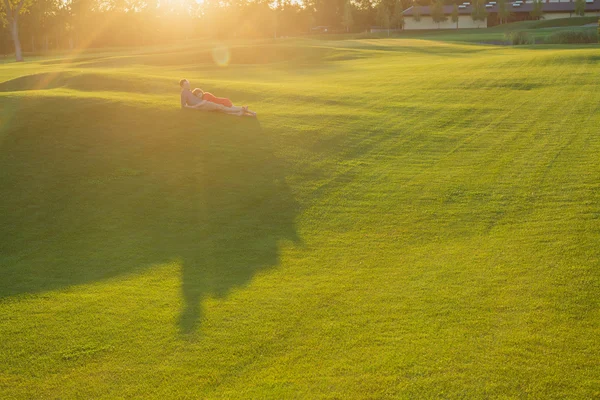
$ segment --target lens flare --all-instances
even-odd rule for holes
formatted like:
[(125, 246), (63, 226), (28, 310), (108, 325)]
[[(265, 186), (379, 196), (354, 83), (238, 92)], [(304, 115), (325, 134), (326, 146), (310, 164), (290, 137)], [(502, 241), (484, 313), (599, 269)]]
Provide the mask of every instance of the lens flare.
[(217, 45), (213, 48), (212, 52), (212, 56), (215, 63), (219, 66), (224, 67), (228, 65), (230, 61), (230, 52), (228, 47), (224, 45)]

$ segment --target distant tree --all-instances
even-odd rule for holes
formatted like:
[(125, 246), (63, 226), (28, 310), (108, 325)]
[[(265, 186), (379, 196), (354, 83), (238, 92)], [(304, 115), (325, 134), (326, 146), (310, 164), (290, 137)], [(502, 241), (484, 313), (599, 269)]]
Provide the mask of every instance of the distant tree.
[(419, 22), (421, 19), (421, 9), (420, 5), (416, 4), (413, 7), (413, 17), (414, 21)]
[(433, 4), (431, 8), (432, 10), (432, 18), (433, 22), (437, 23), (439, 30), (439, 23), (447, 21), (448, 17), (444, 14), (443, 5), (443, 0), (436, 0)]
[(439, 28), (439, 23), (441, 18), (443, 14), (443, 7), (442, 3), (438, 0), (435, 0), (431, 6), (430, 7), (431, 16), (434, 23), (438, 24), (438, 30)]
[[(287, 36), (295, 35), (302, 29), (304, 25), (302, 9), (299, 4), (286, 0), (280, 15), (280, 34)], [(244, 5), (243, 4), (239, 7), (242, 8), (234, 21), (239, 21), (243, 19), (242, 13)]]
[(583, 17), (584, 15), (585, 17), (585, 4), (586, 6), (585, 0), (575, 0), (575, 15)]
[(394, 5), (394, 11), (392, 17), (393, 25), (398, 29), (403, 29), (404, 25), (404, 18), (402, 2), (399, 0), (397, 0)]
[(276, 9), (271, 11), (272, 22), (271, 20), (273, 31), (273, 35), (274, 39), (277, 39), (278, 35), (278, 31), (280, 23), (280, 19), (279, 14), (280, 14), (280, 10), (281, 9), (277, 8)]
[(456, 4), (454, 4), (451, 16), (451, 21), (456, 24), (456, 29), (458, 29), (459, 16), (459, 12), (458, 5)]
[(316, 16), (318, 25), (321, 25), (333, 27), (340, 27), (344, 9), (343, 5), (345, 0), (316, 0), (314, 3), (316, 12)]
[(88, 15), (91, 10), (91, 2), (87, 0), (72, 0), (66, 4), (68, 4), (68, 20), (69, 24), (72, 29), (74, 36), (74, 41), (77, 46), (81, 42), (81, 37), (86, 35), (82, 33), (86, 30), (86, 27), (90, 25)]
[(506, 23), (510, 15), (510, 11), (507, 8), (506, 4), (506, 0), (497, 0), (498, 13), (498, 17), (500, 21), (500, 24)]
[(379, 25), (387, 30), (388, 36), (390, 35), (391, 17), (389, 9), (384, 1), (381, 1), (378, 7), (377, 21)]
[(351, 3), (350, 0), (346, 0), (344, 6), (344, 11), (343, 15), (342, 24), (346, 29), (346, 32), (349, 32), (350, 29), (353, 25), (354, 24), (352, 12), (353, 12), (353, 8)]
[(484, 0), (473, 0), (472, 5), (472, 11), (471, 16), (474, 22), (475, 21), (485, 21), (487, 17), (488, 14), (486, 8), (485, 10), (485, 5)]
[(377, 25), (376, 18), (377, 12), (377, 8), (373, 4), (372, 0), (354, 0), (352, 1), (354, 9), (353, 17), (354, 21), (354, 30), (369, 30), (372, 26)]
[(316, 19), (314, 15), (315, 14), (311, 12), (308, 16), (309, 33), (313, 32), (312, 31), (312, 28), (316, 26)]
[(8, 24), (15, 50), (16, 61), (23, 61), (22, 50), (19, 35), (19, 25), (18, 27), (19, 16), (27, 11), (27, 7), (31, 4), (25, 0), (3, 0), (0, 4), (0, 16), (3, 20), (5, 18)]
[(531, 13), (530, 11), (530, 15), (532, 18), (539, 19), (543, 18), (543, 4), (541, 0), (533, 0), (533, 7)]
[[(59, 2), (54, 0), (36, 0), (28, 9), (26, 13), (21, 16), (19, 20), (19, 38), (25, 43), (29, 42), (29, 50), (33, 52), (43, 49), (48, 50), (48, 44), (47, 35), (51, 28), (54, 12), (59, 8)], [(28, 47), (25, 45), (22, 49), (24, 50)], [(25, 41), (25, 38), (30, 39)]]

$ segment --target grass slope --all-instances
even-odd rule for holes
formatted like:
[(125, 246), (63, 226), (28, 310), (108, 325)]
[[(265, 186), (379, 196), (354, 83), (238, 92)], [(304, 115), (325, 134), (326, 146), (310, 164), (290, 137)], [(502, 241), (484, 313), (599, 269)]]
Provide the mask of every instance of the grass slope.
[[(600, 202), (599, 71), (597, 49), (541, 48), (537, 51), (412, 40), (269, 41), (232, 46), (229, 68), (214, 67), (208, 45), (105, 54), (85, 54), (72, 59), (43, 59), (0, 67), (0, 275), (0, 393), (2, 398), (524, 398), (592, 398), (600, 396), (600, 311)], [(185, 75), (195, 85), (257, 108), (259, 120), (179, 111), (177, 80)]]
[[(512, 32), (525, 32), (539, 44), (543, 44), (545, 39), (558, 32), (571, 31), (595, 33), (597, 28), (584, 25), (595, 23), (598, 21), (598, 17), (575, 17), (573, 18), (567, 18), (531, 21), (523, 21), (498, 25), (490, 28), (480, 29), (462, 29), (422, 30), (404, 31), (398, 34), (397, 37), (406, 38), (417, 38), (440, 41), (490, 43), (499, 44), (501, 43), (508, 44), (506, 34)], [(384, 38), (383, 32), (377, 35)]]

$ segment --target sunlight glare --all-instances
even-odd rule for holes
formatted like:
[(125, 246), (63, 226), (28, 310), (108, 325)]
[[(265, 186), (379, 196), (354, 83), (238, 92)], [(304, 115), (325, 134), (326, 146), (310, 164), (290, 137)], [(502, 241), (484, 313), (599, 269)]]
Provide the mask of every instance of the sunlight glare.
[(213, 61), (219, 66), (224, 67), (228, 65), (230, 61), (230, 52), (228, 47), (222, 44), (216, 44), (212, 51)]

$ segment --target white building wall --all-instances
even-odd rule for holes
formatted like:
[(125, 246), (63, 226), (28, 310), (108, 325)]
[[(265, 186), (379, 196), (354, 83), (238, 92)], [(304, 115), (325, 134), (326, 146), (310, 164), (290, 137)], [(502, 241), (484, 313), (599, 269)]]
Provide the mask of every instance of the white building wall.
[[(565, 18), (578, 18), (577, 14), (571, 13), (566, 12), (564, 13), (544, 13), (542, 18), (546, 20)], [(593, 12), (587, 12), (585, 13), (585, 17), (596, 16), (600, 16), (600, 12), (595, 11)]]
[(470, 15), (463, 15), (459, 16), (458, 26), (460, 29), (471, 28), (487, 28), (487, 18), (482, 21), (474, 21)]
[[(412, 17), (405, 17), (405, 21), (404, 30), (412, 30), (455, 29), (457, 28), (457, 24), (451, 21), (450, 16), (447, 21), (438, 24), (434, 22), (431, 16), (422, 16), (419, 22), (415, 21)], [(481, 21), (473, 21), (470, 15), (459, 15), (458, 28), (462, 29), (469, 28), (483, 28), (487, 27), (487, 20)]]
[(570, 13), (567, 12), (563, 13), (545, 13), (542, 18), (545, 20), (558, 19), (565, 18), (569, 18), (575, 15)]

